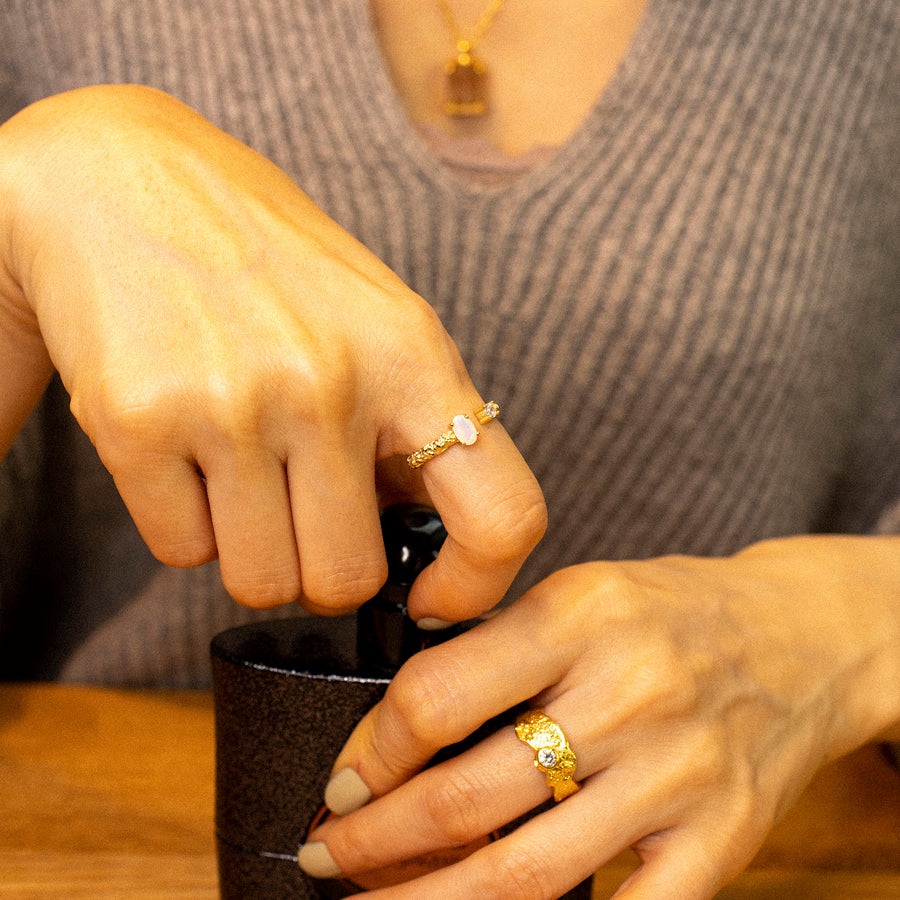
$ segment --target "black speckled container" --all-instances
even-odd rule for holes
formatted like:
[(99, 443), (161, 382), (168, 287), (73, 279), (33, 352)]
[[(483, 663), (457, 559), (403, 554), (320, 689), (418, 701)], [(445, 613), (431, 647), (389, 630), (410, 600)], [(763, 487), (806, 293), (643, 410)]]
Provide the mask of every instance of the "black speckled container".
[(221, 898), (225, 900), (317, 900), (354, 894), (350, 886), (310, 880), (297, 865), (297, 851), (320, 808), (333, 761), (359, 719), (384, 693), (390, 677), (355, 664), (355, 618), (330, 620), (312, 618), (269, 622), (232, 629), (216, 636), (211, 647), (216, 716), (216, 826)]
[[(335, 757), (362, 716), (380, 699), (397, 669), (408, 656), (423, 646), (428, 635), (415, 628), (406, 615), (405, 598), (414, 577), (435, 555), (445, 534), (433, 511), (420, 507), (393, 507), (382, 519), (390, 570), (388, 585), (356, 615), (332, 619), (310, 617), (264, 622), (231, 629), (214, 637), (211, 648), (216, 734), (216, 829), (221, 898), (225, 900), (333, 900), (359, 893), (363, 888), (346, 881), (319, 881), (304, 875), (297, 862), (297, 851), (315, 819), (323, 812), (322, 799)], [(566, 894), (567, 900), (590, 900), (590, 881)], [(487, 732), (512, 721), (513, 712), (482, 729)]]

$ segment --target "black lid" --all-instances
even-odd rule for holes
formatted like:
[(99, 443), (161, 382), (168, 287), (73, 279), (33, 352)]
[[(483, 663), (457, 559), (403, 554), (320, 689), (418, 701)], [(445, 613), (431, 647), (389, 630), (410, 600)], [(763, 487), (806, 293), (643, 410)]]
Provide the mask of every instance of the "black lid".
[(381, 591), (359, 609), (357, 639), (359, 656), (366, 664), (391, 675), (414, 653), (437, 640), (444, 640), (458, 632), (456, 628), (438, 634), (421, 631), (408, 616), (407, 603), (409, 589), (420, 572), (436, 558), (447, 533), (437, 512), (430, 507), (416, 504), (399, 504), (386, 508), (381, 515), (382, 531), (388, 565), (388, 578)]

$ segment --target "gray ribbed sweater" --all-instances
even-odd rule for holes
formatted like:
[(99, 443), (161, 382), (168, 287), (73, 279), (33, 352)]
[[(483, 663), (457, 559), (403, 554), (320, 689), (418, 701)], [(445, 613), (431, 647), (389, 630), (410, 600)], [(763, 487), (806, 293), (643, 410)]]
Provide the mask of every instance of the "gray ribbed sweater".
[[(402, 112), (386, 73), (363, 0), (5, 0), (0, 9), (0, 114), (62, 89), (95, 82), (143, 82), (171, 92), (284, 168), (311, 196), (433, 304), (457, 342), (483, 395), (501, 401), (505, 422), (546, 490), (550, 530), (516, 584), (516, 592), (558, 567), (583, 560), (680, 552), (724, 555), (760, 538), (819, 530), (883, 531), (900, 529), (900, 7), (895, 0), (653, 0), (615, 78), (576, 134), (546, 165), (496, 191), (460, 182), (428, 153)], [(31, 421), (0, 473), (0, 673), (85, 680), (181, 685), (206, 683), (206, 639), (218, 629), (254, 616), (224, 597), (214, 565), (187, 572), (164, 569), (148, 555), (87, 442), (73, 425), (57, 384)]]

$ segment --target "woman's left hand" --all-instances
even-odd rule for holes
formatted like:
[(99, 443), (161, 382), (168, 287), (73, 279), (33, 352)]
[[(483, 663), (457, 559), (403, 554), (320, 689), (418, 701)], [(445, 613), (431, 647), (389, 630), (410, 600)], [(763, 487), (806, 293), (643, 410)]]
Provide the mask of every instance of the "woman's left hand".
[(619, 898), (706, 900), (748, 863), (772, 826), (823, 763), (871, 739), (900, 719), (900, 600), (900, 543), (896, 539), (824, 537), (771, 540), (724, 560), (672, 557), (640, 562), (588, 563), (555, 573), (501, 613), (459, 638), (416, 655), (397, 675), (384, 698), (359, 725), (334, 766), (350, 796), (338, 797), (343, 816), (322, 825), (301, 852), (301, 864), (323, 875), (362, 873), (472, 842), (535, 808), (551, 795), (543, 775), (533, 767), (533, 752), (507, 726), (450, 761), (422, 770), (436, 750), (461, 740), (490, 718), (527, 700), (561, 725), (577, 757), (576, 777), (582, 790), (455, 864), (365, 896), (384, 898), (557, 898), (622, 850), (633, 846), (643, 863), (615, 895)]

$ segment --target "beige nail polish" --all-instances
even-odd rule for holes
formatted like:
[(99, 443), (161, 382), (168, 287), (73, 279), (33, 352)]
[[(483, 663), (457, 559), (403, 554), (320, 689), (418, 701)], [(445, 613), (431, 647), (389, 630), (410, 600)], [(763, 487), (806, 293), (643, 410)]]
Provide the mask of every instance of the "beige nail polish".
[(432, 617), (423, 617), (416, 622), (416, 626), (423, 631), (438, 631), (446, 629), (457, 623), (447, 621)]
[(340, 877), (342, 873), (332, 857), (324, 842), (310, 842), (300, 846), (298, 854), (298, 862), (300, 866), (309, 876), (319, 879), (331, 879)]
[(324, 797), (326, 806), (333, 812), (342, 816), (350, 814), (363, 806), (370, 801), (373, 795), (363, 780), (355, 770), (349, 767), (340, 770), (331, 778), (326, 787)]

